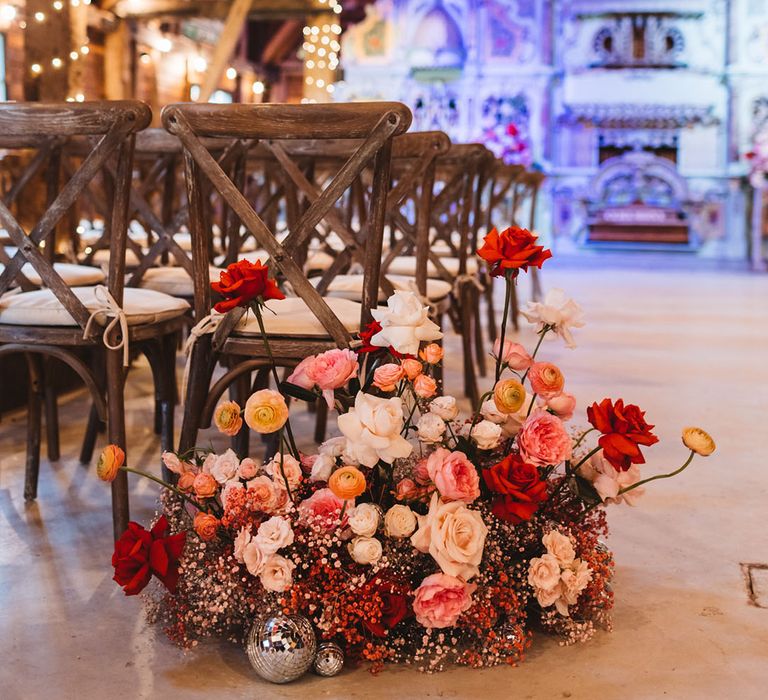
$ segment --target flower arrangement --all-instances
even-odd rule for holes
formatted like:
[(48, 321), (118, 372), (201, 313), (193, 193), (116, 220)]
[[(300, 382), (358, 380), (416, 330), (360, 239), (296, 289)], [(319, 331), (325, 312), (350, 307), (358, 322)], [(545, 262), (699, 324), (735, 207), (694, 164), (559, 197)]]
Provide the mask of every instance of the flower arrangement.
[[(209, 636), (241, 641), (256, 619), (265, 615), (300, 615), (309, 620), (318, 639), (336, 643), (348, 660), (369, 662), (375, 671), (388, 662), (413, 664), (430, 672), (454, 663), (477, 667), (519, 663), (537, 630), (558, 634), (566, 644), (589, 639), (598, 628), (611, 628), (613, 557), (600, 538), (607, 534), (606, 506), (623, 503), (633, 506), (647, 482), (675, 475), (687, 467), (695, 454), (706, 456), (716, 448), (711, 438), (700, 428), (686, 428), (681, 438), (691, 454), (677, 470), (642, 478), (643, 451), (658, 441), (639, 406), (607, 398), (586, 407), (588, 427), (569, 426), (577, 404), (559, 367), (538, 357), (544, 337), (552, 333), (573, 347), (572, 330), (583, 325), (580, 307), (555, 289), (540, 303), (530, 304), (523, 314), (538, 327), (538, 343), (532, 352), (506, 337), (506, 316), (493, 350), (496, 381), (469, 415), (461, 416), (456, 398), (441, 394), (436, 369), (442, 359), (441, 333), (415, 295), (398, 291), (363, 332), (358, 350), (336, 349), (303, 360), (284, 383), (254, 393), (243, 408), (227, 400), (216, 409), (215, 424), (224, 435), (235, 435), (244, 423), (259, 434), (275, 434), (277, 450), (262, 463), (248, 457), (196, 449), (184, 454), (163, 453), (164, 463), (177, 479), (161, 493), (162, 512), (150, 532), (133, 522), (114, 549), (115, 580), (129, 596), (141, 592), (154, 575), (162, 584), (148, 599), (149, 613), (178, 645), (188, 647)], [(540, 267), (550, 256), (524, 228), (489, 233), (478, 253), (507, 285), (507, 306), (516, 277), (531, 266)], [(287, 399), (323, 400), (338, 411), (338, 436), (326, 440), (313, 455), (298, 450), (291, 429)], [(253, 269), (241, 262), (217, 287), (226, 298), (259, 314), (264, 300), (280, 293), (257, 262)], [(123, 452), (111, 445), (103, 454), (96, 471), (107, 482), (125, 465)]]

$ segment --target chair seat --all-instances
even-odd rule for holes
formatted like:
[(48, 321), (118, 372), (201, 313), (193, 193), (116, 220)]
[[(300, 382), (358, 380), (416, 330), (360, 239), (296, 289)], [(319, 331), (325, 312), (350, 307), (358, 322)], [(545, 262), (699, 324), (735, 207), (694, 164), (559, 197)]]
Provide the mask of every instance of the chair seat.
[[(67, 285), (71, 287), (77, 287), (98, 284), (104, 281), (105, 277), (103, 272), (100, 268), (96, 267), (66, 263), (54, 263), (54, 269)], [(30, 263), (25, 263), (22, 268), (22, 274), (33, 284), (40, 286), (43, 284), (41, 277)], [(0, 262), (0, 274), (4, 269), (4, 265)]]
[[(42, 289), (35, 291), (5, 295), (0, 301), (0, 324), (31, 326), (46, 326), (69, 327), (78, 325), (50, 289)], [(123, 308), (129, 325), (140, 325), (161, 322), (183, 315), (190, 307), (186, 301), (153, 290), (126, 288), (124, 292)], [(95, 287), (79, 287), (71, 290), (91, 313), (104, 305), (95, 296)], [(97, 322), (103, 325), (106, 321), (106, 314), (100, 314), (95, 317)]]
[[(347, 275), (338, 275), (332, 280), (326, 293), (330, 297), (342, 298), (361, 301), (364, 276), (360, 274), (351, 274)], [(452, 288), (450, 283), (440, 279), (428, 279), (427, 284), (427, 298), (432, 301), (438, 301), (448, 296)], [(387, 278), (397, 291), (416, 291), (416, 286), (415, 278), (403, 275), (388, 275)], [(387, 295), (379, 289), (379, 302), (387, 301)], [(320, 279), (316, 277), (310, 280), (316, 287), (319, 283)]]
[[(395, 275), (405, 275), (414, 276), (416, 269), (416, 256), (399, 256), (392, 261), (388, 268), (388, 273)], [(457, 276), (459, 273), (460, 258), (450, 257), (441, 258), (441, 263), (452, 276)], [(477, 273), (478, 269), (477, 259), (473, 256), (467, 258), (467, 273), (472, 275)], [(429, 277), (439, 277), (437, 269), (431, 261), (428, 261), (427, 268), (427, 273)]]
[[(93, 263), (97, 265), (108, 265), (110, 261), (110, 250), (106, 247), (105, 249), (101, 249), (95, 252), (92, 259)], [(128, 248), (126, 251), (125, 263), (128, 268), (137, 267), (140, 263), (139, 257), (136, 254), (132, 249)]]
[[(262, 313), (266, 334), (276, 336), (313, 337), (328, 337), (328, 333), (302, 298), (290, 297), (282, 300), (270, 300), (265, 303), (269, 311)], [(349, 333), (358, 333), (360, 329), (361, 304), (345, 298), (327, 297), (325, 301)], [(236, 335), (260, 335), (258, 321), (250, 311), (235, 329)]]
[[(194, 295), (194, 287), (192, 279), (184, 268), (179, 266), (166, 266), (146, 269), (139, 284), (139, 288), (152, 290), (172, 296), (190, 298)], [(211, 282), (219, 280), (222, 269), (211, 266), (209, 270), (209, 278)]]

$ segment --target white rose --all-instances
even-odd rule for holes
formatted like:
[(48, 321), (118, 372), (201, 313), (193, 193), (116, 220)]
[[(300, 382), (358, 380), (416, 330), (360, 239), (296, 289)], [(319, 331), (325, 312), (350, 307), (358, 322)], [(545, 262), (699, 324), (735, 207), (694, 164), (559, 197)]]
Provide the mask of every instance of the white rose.
[(571, 332), (571, 328), (578, 328), (584, 326), (583, 315), (581, 307), (564, 293), (562, 289), (553, 288), (546, 293), (543, 302), (528, 302), (526, 309), (521, 309), (521, 313), (529, 322), (538, 324), (538, 330), (542, 329), (544, 325), (554, 326), (556, 332), (565, 342), (569, 348), (574, 348), (575, 344)]
[(430, 553), (444, 573), (468, 581), (478, 573), (486, 536), (488, 531), (479, 512), (470, 509), (461, 501), (442, 503), (437, 494), (433, 494), (428, 514), (424, 516), (418, 516), (419, 528), (411, 537), (411, 542), (418, 551)]
[(264, 466), (265, 471), (271, 476), (274, 482), (284, 488), (286, 479), (291, 490), (297, 488), (303, 477), (303, 473), (299, 461), (291, 455), (287, 454), (282, 455), (278, 453), (271, 461)]
[(354, 534), (365, 537), (371, 537), (375, 534), (379, 524), (380, 518), (380, 511), (377, 505), (369, 503), (361, 503), (348, 511), (348, 523)]
[(423, 305), (416, 294), (410, 291), (396, 291), (387, 301), (387, 308), (371, 309), (371, 315), (382, 325), (382, 330), (371, 338), (371, 344), (380, 347), (392, 346), (396, 351), (404, 354), (417, 355), (421, 341), (429, 341), (441, 339), (443, 335), (438, 326), (429, 317), (429, 308)]
[(208, 453), (201, 467), (201, 473), (212, 474), (212, 468), (216, 461), (217, 461), (218, 457), (215, 453), (211, 452), (212, 453)]
[(239, 531), (234, 541), (234, 556), (237, 561), (244, 564), (244, 553), (246, 548), (250, 543), (252, 539), (250, 528), (242, 527)]
[(265, 555), (273, 554), (282, 548), (291, 545), (294, 541), (294, 534), (289, 521), (282, 517), (278, 516), (273, 516), (261, 523), (253, 540), (260, 548)]
[(296, 565), (291, 561), (277, 554), (271, 554), (264, 562), (260, 577), (260, 581), (265, 589), (274, 592), (282, 592), (288, 589), (292, 584), (292, 572)]
[(327, 482), (336, 464), (335, 458), (328, 454), (319, 454), (312, 465), (311, 474), (308, 480), (313, 482), (320, 481)]
[(502, 428), (498, 425), (488, 420), (482, 420), (475, 425), (471, 431), (470, 436), (475, 442), (480, 450), (489, 450), (495, 448), (499, 443), (502, 436)]
[(240, 464), (240, 460), (232, 449), (227, 449), (225, 453), (215, 458), (210, 469), (210, 473), (219, 483), (223, 484), (233, 479), (237, 478), (238, 468)]
[(445, 421), (440, 417), (433, 413), (425, 413), (420, 418), (417, 424), (418, 436), (421, 441), (427, 443), (436, 443), (441, 441), (446, 429)]
[(505, 424), (508, 418), (508, 415), (498, 410), (495, 401), (492, 399), (488, 399), (482, 403), (480, 412), (484, 419), (496, 424), (501, 425)]
[(455, 419), (457, 417), (459, 410), (456, 398), (452, 396), (439, 396), (431, 401), (429, 405), (430, 412), (433, 413), (446, 421)]
[(592, 572), (588, 565), (580, 559), (576, 559), (572, 563), (570, 567), (562, 571), (561, 580), (562, 597), (567, 605), (574, 605), (578, 600), (580, 594), (588, 584), (592, 577)]
[(168, 470), (176, 474), (181, 474), (185, 471), (180, 460), (176, 454), (168, 451), (164, 451), (161, 456), (162, 461)]
[(382, 555), (382, 546), (379, 540), (371, 537), (355, 537), (348, 545), (348, 550), (353, 560), (360, 564), (367, 565), (377, 563)]
[(634, 464), (626, 471), (617, 470), (604, 458), (602, 449), (589, 458), (580, 468), (579, 475), (591, 482), (603, 502), (617, 504), (624, 502), (631, 506), (635, 505), (637, 499), (643, 495), (644, 489), (638, 488), (619, 496), (619, 491), (641, 480), (639, 465)]
[(563, 535), (555, 530), (553, 530), (543, 536), (542, 541), (546, 548), (547, 552), (555, 557), (561, 566), (566, 567), (572, 563), (575, 557), (575, 551), (572, 543), (569, 537)]
[(560, 580), (561, 567), (556, 557), (548, 553), (539, 558), (532, 558), (529, 565), (528, 580), (529, 584), (535, 588), (549, 591), (556, 587)]
[(416, 514), (406, 505), (398, 504), (391, 507), (387, 512), (384, 519), (385, 534), (390, 537), (397, 538), (409, 537), (415, 531), (417, 524)]
[(412, 452), (412, 446), (400, 434), (404, 421), (402, 399), (395, 397), (386, 399), (372, 396), (361, 391), (357, 394), (354, 407), (348, 413), (340, 415), (337, 420), (338, 427), (348, 440), (346, 450), (362, 465), (373, 467), (380, 459), (390, 464), (396, 459), (406, 457)]
[(243, 561), (245, 564), (248, 571), (254, 576), (258, 576), (262, 572), (265, 560), (265, 555), (259, 547), (257, 543), (250, 541), (243, 549)]
[(328, 455), (335, 458), (341, 456), (345, 450), (347, 442), (346, 438), (343, 436), (336, 436), (338, 437), (331, 438), (322, 443), (317, 451), (321, 455)]

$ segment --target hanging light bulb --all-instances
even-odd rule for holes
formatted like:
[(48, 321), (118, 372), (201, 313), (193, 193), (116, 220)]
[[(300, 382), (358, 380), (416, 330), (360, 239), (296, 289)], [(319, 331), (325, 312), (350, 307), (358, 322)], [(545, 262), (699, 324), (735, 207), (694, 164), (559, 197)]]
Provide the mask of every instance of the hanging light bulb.
[(260, 95), (264, 93), (265, 87), (264, 82), (257, 80), (252, 84), (252, 90), (255, 95)]
[(54, 57), (51, 61), (52, 66), (56, 69), (60, 69), (63, 65), (63, 63), (62, 59), (58, 57)]
[(203, 56), (197, 55), (193, 60), (193, 67), (196, 72), (201, 73), (206, 72), (208, 64), (206, 60)]
[(238, 74), (236, 69), (233, 67), (229, 67), (226, 71), (226, 77), (230, 80), (234, 80), (236, 79)]
[(30, 67), (30, 69), (32, 73), (37, 75), (41, 73), (42, 71), (42, 66), (38, 63), (33, 63)]
[(162, 37), (157, 41), (156, 46), (159, 51), (163, 53), (167, 53), (171, 51), (173, 47), (173, 43), (168, 37)]
[(53, 8), (57, 11), (61, 11), (63, 8), (63, 2), (60, 1), (62, 0), (55, 0), (52, 4)]
[(45, 21), (46, 17), (45, 13), (41, 11), (38, 11), (34, 13), (34, 19), (39, 23), (41, 23)]
[(16, 8), (12, 5), (7, 4), (0, 6), (0, 19), (6, 22), (10, 22), (15, 19), (17, 13)]

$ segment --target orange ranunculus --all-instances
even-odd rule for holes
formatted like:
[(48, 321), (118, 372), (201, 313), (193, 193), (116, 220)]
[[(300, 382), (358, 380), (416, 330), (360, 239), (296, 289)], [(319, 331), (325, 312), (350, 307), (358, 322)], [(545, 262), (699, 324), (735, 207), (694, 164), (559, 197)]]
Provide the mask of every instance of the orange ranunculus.
[(228, 266), (226, 270), (221, 272), (219, 281), (211, 283), (211, 289), (222, 296), (225, 300), (215, 304), (214, 309), (224, 314), (237, 306), (247, 307), (254, 300), (266, 301), (270, 299), (284, 299), (285, 297), (275, 282), (268, 277), (268, 267), (257, 260), (254, 264), (247, 260), (242, 260)]
[(343, 500), (347, 500), (354, 499), (365, 491), (366, 487), (366, 480), (364, 474), (357, 468), (353, 466), (343, 466), (332, 473), (328, 482), (328, 486), (335, 496)]
[(625, 405), (621, 398), (614, 403), (606, 397), (600, 404), (595, 403), (587, 408), (588, 421), (602, 434), (598, 442), (606, 459), (618, 470), (626, 471), (634, 464), (641, 464), (645, 462), (639, 446), (650, 446), (658, 442), (658, 438), (650, 431), (654, 426), (647, 423), (644, 417), (645, 413), (635, 405)]
[(124, 464), (125, 458), (125, 453), (118, 445), (111, 444), (106, 446), (99, 457), (96, 468), (96, 472), (99, 479), (108, 482), (112, 482), (115, 478), (120, 468)]
[(407, 358), (402, 361), (401, 365), (409, 380), (413, 381), (418, 376), (423, 372), (423, 364), (418, 360), (411, 358)]
[(710, 435), (702, 429), (697, 427), (686, 427), (682, 433), (682, 440), (685, 446), (697, 454), (705, 457), (710, 455), (716, 450), (716, 444)]
[(495, 406), (501, 413), (508, 414), (513, 414), (520, 410), (526, 398), (526, 393), (525, 389), (519, 381), (512, 379), (498, 381), (494, 389), (493, 398)]
[(256, 392), (247, 400), (244, 411), (245, 422), (252, 430), (264, 434), (272, 433), (281, 429), (288, 420), (289, 412), (284, 397), (278, 392), (267, 388)]
[(193, 524), (196, 534), (204, 541), (210, 541), (216, 538), (219, 521), (215, 516), (198, 510), (194, 518)]
[(551, 363), (541, 362), (535, 362), (530, 366), (528, 378), (530, 379), (532, 391), (545, 399), (553, 398), (562, 392), (564, 387), (564, 377), (560, 369), (555, 365)]
[(486, 235), (482, 246), (476, 253), (490, 265), (490, 272), (492, 276), (504, 276), (509, 270), (517, 275), (521, 269), (526, 272), (529, 266), (541, 268), (544, 262), (552, 256), (551, 252), (536, 244), (537, 237), (527, 230), (519, 227), (510, 227), (500, 233), (494, 228)]
[(423, 361), (429, 364), (436, 364), (440, 362), (444, 355), (444, 349), (439, 345), (435, 343), (431, 343), (420, 351), (419, 355)]
[(240, 406), (234, 401), (224, 401), (217, 405), (214, 414), (214, 422), (218, 430), (223, 434), (229, 436), (237, 435), (241, 428), (243, 423)]
[(199, 498), (211, 498), (216, 495), (218, 488), (218, 483), (214, 477), (210, 474), (204, 473), (200, 473), (195, 476), (192, 485), (195, 495)]

